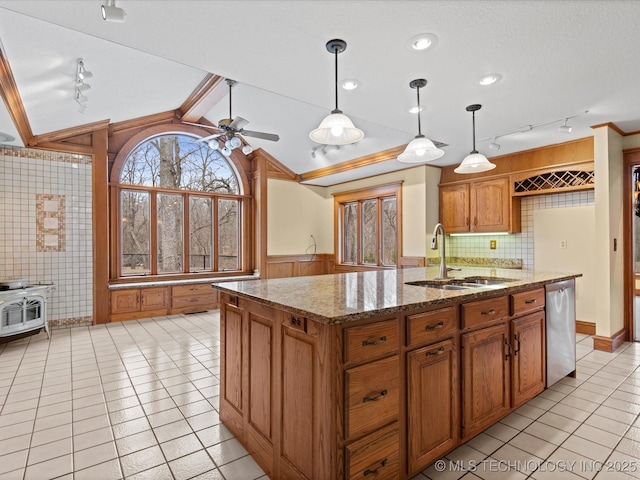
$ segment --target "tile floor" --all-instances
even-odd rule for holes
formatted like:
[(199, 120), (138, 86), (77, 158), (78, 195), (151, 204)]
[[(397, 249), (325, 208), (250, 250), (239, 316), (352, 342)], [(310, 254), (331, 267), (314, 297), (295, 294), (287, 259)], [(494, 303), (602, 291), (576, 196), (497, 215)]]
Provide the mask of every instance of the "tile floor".
[[(0, 345), (0, 479), (186, 479), (247, 480), (268, 478), (218, 419), (219, 327), (218, 311), (203, 314), (183, 315), (53, 331), (49, 342), (44, 333)], [(625, 344), (613, 354), (593, 351), (591, 338), (578, 334), (577, 345), (579, 374), (577, 379), (566, 378), (412, 479), (487, 479), (640, 479), (640, 344)]]

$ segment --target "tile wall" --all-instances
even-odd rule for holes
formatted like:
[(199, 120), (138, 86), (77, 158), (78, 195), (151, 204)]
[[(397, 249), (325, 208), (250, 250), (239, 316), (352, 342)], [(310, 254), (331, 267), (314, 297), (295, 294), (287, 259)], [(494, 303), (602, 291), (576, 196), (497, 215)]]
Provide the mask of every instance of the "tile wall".
[[(534, 237), (533, 212), (538, 209), (570, 207), (591, 205), (595, 204), (594, 190), (533, 196), (522, 198), (521, 211), (522, 232), (516, 234), (492, 236), (457, 236), (449, 237), (447, 244), (449, 257), (501, 258), (515, 258), (522, 259), (522, 269), (534, 269)], [(495, 251), (489, 248), (490, 239), (495, 239), (497, 244)]]
[[(92, 223), (92, 169), (90, 156), (62, 153), (0, 145), (0, 277), (24, 277), (31, 283), (54, 283), (56, 287), (48, 299), (48, 317), (51, 328), (92, 323), (93, 298)], [(53, 202), (61, 211), (47, 211), (47, 205)]]

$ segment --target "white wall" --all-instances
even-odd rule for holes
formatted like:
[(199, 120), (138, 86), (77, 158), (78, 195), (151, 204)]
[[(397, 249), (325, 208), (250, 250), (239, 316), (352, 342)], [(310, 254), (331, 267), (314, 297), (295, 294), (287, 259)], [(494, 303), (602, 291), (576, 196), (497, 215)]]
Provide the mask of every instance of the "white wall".
[(294, 182), (272, 179), (268, 180), (267, 225), (267, 255), (279, 255), (312, 253), (311, 246), (313, 241), (310, 236), (314, 236), (316, 243), (316, 253), (334, 253), (334, 211), (333, 194), (393, 183), (402, 182), (403, 256), (425, 256), (427, 229), (432, 229), (438, 218), (438, 185), (440, 177), (440, 168), (422, 165), (413, 168), (328, 187), (317, 187), (304, 185)]
[(595, 322), (596, 299), (595, 274), (595, 205), (575, 207), (538, 209), (533, 212), (534, 248), (534, 269), (541, 271), (576, 272), (583, 276), (576, 279), (576, 318), (581, 321)]
[(326, 194), (326, 188), (303, 185), (296, 182), (273, 179), (269, 179), (267, 186), (267, 255), (282, 255), (311, 253), (332, 253), (334, 248), (333, 227), (333, 198)]

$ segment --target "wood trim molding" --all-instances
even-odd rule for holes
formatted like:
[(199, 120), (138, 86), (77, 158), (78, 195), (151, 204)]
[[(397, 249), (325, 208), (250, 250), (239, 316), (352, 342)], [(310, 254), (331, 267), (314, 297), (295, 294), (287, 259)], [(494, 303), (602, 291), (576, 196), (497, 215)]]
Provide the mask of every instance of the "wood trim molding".
[(594, 161), (594, 140), (592, 136), (566, 142), (489, 158), (496, 164), (496, 168), (487, 172), (469, 175), (461, 175), (454, 172), (456, 165), (444, 166), (441, 171), (440, 185), (444, 185), (467, 182), (479, 178), (486, 179), (510, 175), (519, 175), (525, 172), (533, 173), (542, 169), (548, 170), (553, 167), (564, 168), (571, 165)]
[(355, 169), (390, 160), (395, 158), (405, 150), (407, 144), (385, 150), (376, 153), (333, 165), (306, 172), (299, 175), (299, 181), (306, 181)]
[(109, 200), (107, 148), (108, 140), (108, 131), (106, 127), (94, 133), (93, 144), (94, 152), (92, 170), (92, 212), (93, 220), (92, 224), (93, 244), (93, 312), (94, 324), (108, 323), (109, 319), (109, 293), (108, 289), (110, 264), (109, 251)]
[(266, 272), (261, 273), (261, 278), (275, 278), (292, 277), (324, 274), (329, 273), (329, 260), (333, 254), (301, 254), (299, 255), (269, 255), (266, 259)]
[(179, 120), (179, 112), (175, 110), (171, 110), (146, 116), (124, 121), (112, 123), (109, 126), (109, 131), (110, 135), (125, 130), (140, 128), (148, 128), (154, 125), (161, 124), (165, 124), (172, 119)]
[(267, 161), (267, 178), (295, 181), (299, 179), (298, 175), (262, 148), (258, 148), (251, 155), (250, 153), (252, 159), (258, 156), (264, 157)]
[(591, 129), (595, 129), (603, 127), (607, 127), (615, 131), (621, 135), (623, 136), (632, 135), (633, 133), (634, 132), (626, 133), (618, 126), (614, 123), (612, 122), (609, 122), (605, 123), (591, 126)]
[(18, 89), (10, 65), (0, 47), (0, 95), (3, 99), (8, 111), (24, 145), (31, 146), (31, 141), (33, 137), (33, 133)]
[(596, 331), (596, 327), (595, 323), (578, 320), (576, 320), (576, 333), (584, 334), (589, 335), (595, 335)]
[(67, 141), (74, 138), (94, 133), (94, 132), (108, 129), (109, 125), (109, 119), (70, 128), (47, 133), (33, 137), (33, 142), (31, 146), (40, 146), (40, 144), (52, 143), (64, 141)]
[(594, 346), (594, 350), (609, 352), (613, 352), (623, 343), (627, 340), (627, 331), (625, 327), (619, 331), (615, 333), (610, 337), (606, 337), (595, 335), (593, 336)]
[(225, 87), (224, 78), (216, 74), (208, 73), (200, 83), (183, 103), (179, 109), (179, 116), (182, 121), (195, 122), (199, 120), (229, 92)]

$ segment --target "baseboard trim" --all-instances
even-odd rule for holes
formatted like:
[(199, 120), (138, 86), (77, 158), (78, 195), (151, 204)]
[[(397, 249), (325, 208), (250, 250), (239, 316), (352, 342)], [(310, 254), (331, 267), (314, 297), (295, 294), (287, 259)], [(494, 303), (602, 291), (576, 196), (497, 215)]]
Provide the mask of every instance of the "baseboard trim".
[(593, 337), (594, 345), (594, 350), (609, 352), (614, 352), (620, 345), (626, 341), (627, 337), (627, 330), (624, 328), (614, 334), (610, 337), (606, 337), (594, 335)]
[(576, 320), (576, 333), (591, 335), (595, 335), (596, 331), (596, 327), (595, 323), (578, 320)]

